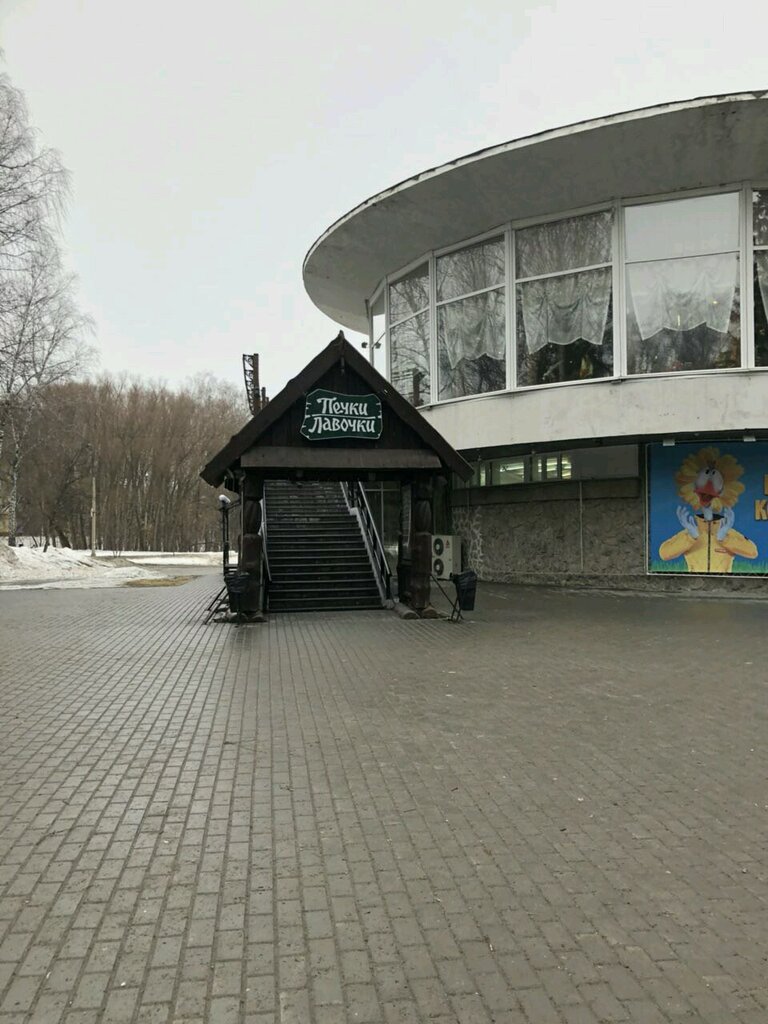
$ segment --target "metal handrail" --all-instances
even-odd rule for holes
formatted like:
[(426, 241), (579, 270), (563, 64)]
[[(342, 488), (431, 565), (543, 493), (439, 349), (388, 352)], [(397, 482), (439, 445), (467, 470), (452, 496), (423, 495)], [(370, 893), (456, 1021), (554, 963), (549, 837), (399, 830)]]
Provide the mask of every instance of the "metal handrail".
[(267, 598), (271, 576), (267, 547), (267, 523), (266, 490), (260, 500), (261, 514), (261, 522), (259, 530), (259, 534), (262, 540), (262, 561), (265, 572), (262, 576), (260, 587), (260, 600), (259, 602), (262, 612), (266, 612), (267, 608)]
[(262, 538), (262, 549), (263, 559), (266, 569), (267, 578), (271, 581), (271, 575), (267, 547), (267, 519), (266, 496), (266, 491), (260, 500), (261, 512), (261, 523), (259, 533)]
[(382, 597), (391, 601), (391, 575), (384, 548), (377, 529), (364, 488), (359, 481), (355, 481), (348, 485), (342, 481), (342, 488), (348, 507), (357, 510), (371, 556), (374, 570)]

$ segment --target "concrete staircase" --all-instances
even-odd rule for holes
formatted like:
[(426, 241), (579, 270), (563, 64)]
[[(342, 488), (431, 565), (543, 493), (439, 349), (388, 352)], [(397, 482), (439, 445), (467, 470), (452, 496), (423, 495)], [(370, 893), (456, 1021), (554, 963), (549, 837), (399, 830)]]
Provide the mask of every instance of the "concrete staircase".
[(381, 608), (382, 602), (358, 520), (348, 509), (340, 484), (312, 482), (297, 484), (279, 481), (265, 483), (267, 538), (267, 548), (271, 577), (269, 588), (268, 608), (270, 612), (291, 611), (366, 609)]

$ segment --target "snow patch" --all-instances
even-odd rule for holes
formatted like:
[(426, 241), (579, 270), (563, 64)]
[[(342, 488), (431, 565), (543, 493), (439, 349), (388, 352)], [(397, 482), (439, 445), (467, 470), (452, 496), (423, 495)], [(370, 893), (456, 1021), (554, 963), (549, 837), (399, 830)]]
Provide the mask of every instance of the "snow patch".
[(85, 552), (62, 548), (49, 547), (47, 551), (27, 546), (10, 547), (5, 540), (0, 540), (0, 585), (2, 589), (66, 587), (111, 586), (118, 585), (130, 579), (155, 578), (162, 574), (133, 565), (118, 565), (105, 563)]

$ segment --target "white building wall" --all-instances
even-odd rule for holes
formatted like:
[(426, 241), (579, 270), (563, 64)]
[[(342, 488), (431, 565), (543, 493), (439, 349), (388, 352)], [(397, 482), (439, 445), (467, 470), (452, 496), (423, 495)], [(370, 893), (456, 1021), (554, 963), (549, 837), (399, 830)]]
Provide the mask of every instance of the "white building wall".
[(704, 437), (713, 432), (748, 433), (768, 429), (768, 370), (740, 370), (687, 376), (616, 378), (467, 399), (421, 409), (428, 420), (453, 446), (462, 451), (504, 445), (529, 445), (558, 444), (588, 439), (700, 433)]

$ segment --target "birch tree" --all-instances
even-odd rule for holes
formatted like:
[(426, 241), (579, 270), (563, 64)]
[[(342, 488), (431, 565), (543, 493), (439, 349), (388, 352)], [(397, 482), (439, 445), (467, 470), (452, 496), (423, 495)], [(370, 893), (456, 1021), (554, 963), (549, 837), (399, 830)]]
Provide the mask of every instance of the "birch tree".
[(78, 309), (73, 296), (74, 279), (62, 271), (56, 250), (50, 241), (44, 239), (44, 246), (29, 255), (27, 266), (14, 272), (5, 281), (5, 301), (0, 313), (0, 443), (7, 449), (5, 503), (8, 519), (9, 542), (14, 543), (16, 530), (19, 474), (31, 418), (45, 388), (70, 378), (85, 365), (89, 354), (84, 341), (93, 325)]
[(83, 339), (90, 327), (89, 320), (80, 314), (74, 300), (73, 279), (62, 270), (57, 234), (58, 222), (67, 192), (67, 176), (55, 151), (41, 147), (30, 123), (22, 94), (12, 86), (7, 76), (0, 75), (0, 464), (5, 468), (0, 481), (0, 512), (7, 514), (10, 543), (14, 540), (20, 466), (33, 409), (42, 389), (66, 378), (82, 366), (84, 353)]

